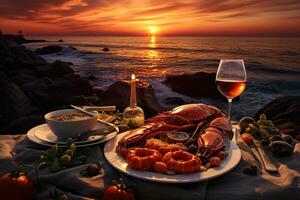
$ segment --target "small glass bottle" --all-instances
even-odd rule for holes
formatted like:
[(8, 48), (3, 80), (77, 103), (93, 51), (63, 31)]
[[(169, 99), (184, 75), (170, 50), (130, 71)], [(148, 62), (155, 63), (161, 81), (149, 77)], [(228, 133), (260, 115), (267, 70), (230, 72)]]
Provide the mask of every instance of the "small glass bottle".
[(130, 84), (131, 84), (130, 101), (130, 106), (125, 109), (123, 113), (123, 123), (128, 125), (131, 128), (135, 128), (144, 124), (145, 119), (144, 115), (144, 111), (139, 107), (137, 106), (136, 91), (136, 78), (134, 74), (132, 74)]

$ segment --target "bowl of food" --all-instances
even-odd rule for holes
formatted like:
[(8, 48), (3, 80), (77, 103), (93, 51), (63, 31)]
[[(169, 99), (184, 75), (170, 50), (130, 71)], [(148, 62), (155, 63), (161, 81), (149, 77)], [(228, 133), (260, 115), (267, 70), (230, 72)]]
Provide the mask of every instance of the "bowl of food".
[(96, 127), (97, 123), (97, 112), (93, 112), (96, 114), (94, 116), (88, 115), (80, 112), (74, 109), (62, 109), (64, 110), (59, 110), (47, 113), (44, 117), (48, 126), (58, 138), (58, 140), (65, 140), (71, 137), (72, 138), (77, 137), (81, 134), (92, 130)]

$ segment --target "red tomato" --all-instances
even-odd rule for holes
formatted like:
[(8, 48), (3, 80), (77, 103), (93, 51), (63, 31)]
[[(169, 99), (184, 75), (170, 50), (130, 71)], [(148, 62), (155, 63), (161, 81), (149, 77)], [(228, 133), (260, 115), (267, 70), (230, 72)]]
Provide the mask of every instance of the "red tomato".
[(122, 180), (120, 184), (116, 183), (114, 183), (115, 185), (110, 186), (105, 190), (103, 200), (135, 200), (135, 197), (132, 191), (126, 187), (124, 183), (123, 184)]
[(22, 199), (23, 200), (29, 200), (33, 199), (33, 187), (32, 183), (25, 175), (21, 175), (17, 177), (11, 177), (11, 173), (6, 173), (1, 177), (0, 182), (0, 191), (1, 199), (18, 200)]
[(225, 151), (220, 151), (217, 153), (217, 157), (219, 157), (222, 161), (227, 155)]
[(242, 139), (246, 144), (250, 146), (251, 145), (253, 144), (253, 139), (251, 134), (245, 133), (243, 134), (242, 135)]
[(214, 167), (215, 166), (219, 166), (221, 163), (221, 159), (218, 157), (214, 156), (212, 157), (211, 157), (209, 161), (212, 167), (213, 166)]

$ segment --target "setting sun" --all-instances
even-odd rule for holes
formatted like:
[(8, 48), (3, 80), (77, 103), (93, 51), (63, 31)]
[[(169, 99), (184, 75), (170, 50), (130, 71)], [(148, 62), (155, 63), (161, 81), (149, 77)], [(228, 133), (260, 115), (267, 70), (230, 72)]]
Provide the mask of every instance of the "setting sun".
[(150, 26), (150, 33), (151, 35), (155, 35), (156, 34), (158, 29), (157, 28), (156, 26), (152, 26), (151, 28)]

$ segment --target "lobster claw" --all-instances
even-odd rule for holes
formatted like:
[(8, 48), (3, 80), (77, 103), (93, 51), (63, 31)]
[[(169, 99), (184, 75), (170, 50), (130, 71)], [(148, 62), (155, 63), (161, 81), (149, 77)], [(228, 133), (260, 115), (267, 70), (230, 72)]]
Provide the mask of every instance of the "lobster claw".
[(207, 158), (209, 157), (215, 152), (219, 150), (224, 147), (225, 143), (224, 142), (224, 137), (222, 136), (222, 132), (218, 129), (214, 127), (210, 127), (206, 129), (205, 133), (204, 133), (200, 136), (198, 140), (198, 144), (199, 150), (203, 157)]
[(222, 117), (218, 117), (211, 121), (209, 125), (210, 127), (214, 127), (220, 129), (218, 130), (222, 130), (222, 132), (220, 133), (222, 133), (224, 137), (229, 137), (227, 138), (232, 139), (233, 137), (232, 126), (230, 120), (225, 116), (220, 116)]

